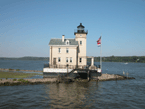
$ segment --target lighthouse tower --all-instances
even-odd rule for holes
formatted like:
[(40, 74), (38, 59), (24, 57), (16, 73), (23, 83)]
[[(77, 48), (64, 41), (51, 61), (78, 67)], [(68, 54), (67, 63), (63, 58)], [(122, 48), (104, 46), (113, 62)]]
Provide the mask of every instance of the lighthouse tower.
[(88, 31), (85, 30), (84, 28), (85, 28), (82, 24), (81, 22), (79, 26), (77, 26), (77, 29), (74, 33), (76, 42), (77, 41), (78, 41), (78, 45), (79, 45), (77, 50), (78, 50), (77, 58), (78, 60), (77, 65), (81, 66), (86, 65), (87, 65), (86, 50), (86, 40), (88, 32)]

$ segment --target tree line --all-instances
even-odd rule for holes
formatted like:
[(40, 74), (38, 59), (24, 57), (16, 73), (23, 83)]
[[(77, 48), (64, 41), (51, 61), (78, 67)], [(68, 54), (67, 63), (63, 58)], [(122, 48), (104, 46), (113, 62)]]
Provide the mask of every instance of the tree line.
[[(105, 62), (138, 62), (145, 63), (145, 56), (111, 56), (109, 57), (102, 57), (102, 61)], [(38, 60), (45, 61), (49, 61), (49, 57), (33, 57), (30, 56), (26, 57), (14, 58), (4, 57), (0, 57), (0, 60)], [(94, 61), (97, 62), (101, 61), (100, 60), (100, 57), (94, 57)], [(89, 58), (86, 60), (89, 62), (91, 62), (91, 59)]]
[[(111, 56), (109, 57), (102, 57), (102, 61), (105, 62), (138, 62), (145, 63), (145, 56)], [(94, 57), (94, 61), (96, 62), (100, 62), (100, 57)], [(88, 61), (91, 61), (91, 59), (88, 59)]]
[(0, 57), (0, 60), (36, 60), (49, 61), (49, 57), (35, 57), (27, 56), (29, 57), (24, 57), (14, 58), (4, 57)]

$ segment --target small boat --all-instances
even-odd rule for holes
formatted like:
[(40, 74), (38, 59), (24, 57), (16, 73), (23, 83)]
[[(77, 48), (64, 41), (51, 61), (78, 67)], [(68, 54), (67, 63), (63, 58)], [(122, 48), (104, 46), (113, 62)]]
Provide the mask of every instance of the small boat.
[(123, 64), (129, 64), (127, 62)]

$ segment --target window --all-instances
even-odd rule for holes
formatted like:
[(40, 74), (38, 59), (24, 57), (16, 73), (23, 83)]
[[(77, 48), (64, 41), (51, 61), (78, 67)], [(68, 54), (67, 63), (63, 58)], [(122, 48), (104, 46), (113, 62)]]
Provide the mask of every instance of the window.
[(69, 53), (69, 48), (66, 48), (66, 53)]
[(68, 62), (68, 57), (66, 57), (66, 62)]
[(61, 62), (61, 58), (59, 56), (58, 58), (58, 62)]
[(66, 40), (66, 45), (69, 45), (69, 40)]
[(82, 45), (82, 41), (80, 41), (80, 45)]
[(72, 63), (72, 57), (70, 57), (70, 63)]
[(80, 58), (79, 60), (80, 64), (82, 62), (82, 58)]
[(79, 36), (82, 37), (82, 35)]
[(61, 53), (61, 48), (58, 48), (58, 52)]

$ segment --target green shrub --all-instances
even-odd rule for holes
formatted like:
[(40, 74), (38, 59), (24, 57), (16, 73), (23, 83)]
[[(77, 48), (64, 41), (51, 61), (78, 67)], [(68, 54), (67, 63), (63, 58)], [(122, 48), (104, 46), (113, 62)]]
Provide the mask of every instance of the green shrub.
[(16, 69), (16, 71), (20, 71), (20, 69)]
[(25, 80), (23, 79), (19, 79), (17, 80), (23, 82)]
[(13, 79), (13, 81), (16, 81), (18, 79)]
[(25, 83), (28, 83), (30, 81), (26, 80), (25, 79)]
[(18, 81), (25, 83), (28, 83), (30, 81), (22, 79), (18, 79)]
[(6, 79), (7, 81), (7, 78)]
[(9, 68), (9, 72), (10, 71), (14, 69)]

